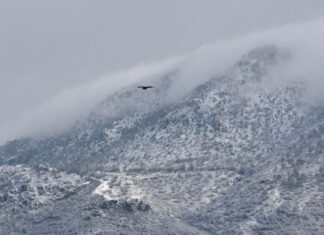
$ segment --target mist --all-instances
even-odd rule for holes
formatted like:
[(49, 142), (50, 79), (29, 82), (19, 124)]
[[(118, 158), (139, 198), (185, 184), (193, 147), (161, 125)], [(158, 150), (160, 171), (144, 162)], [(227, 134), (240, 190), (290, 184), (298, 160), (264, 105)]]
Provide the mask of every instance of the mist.
[(205, 45), (189, 55), (187, 57), (180, 66), (180, 75), (176, 80), (174, 85), (171, 89), (169, 94), (171, 98), (177, 99), (189, 92), (194, 88), (210, 79), (223, 74), (240, 59), (243, 55), (256, 48), (269, 45), (274, 45), (284, 54), (289, 54), (289, 61), (278, 65), (276, 69), (269, 76), (272, 82), (264, 83), (268, 86), (278, 86), (283, 85), (290, 81), (299, 81), (303, 82), (308, 90), (309, 96), (320, 102), (324, 99), (323, 95), (324, 81), (322, 62), (324, 59), (324, 48), (323, 44), (324, 36), (324, 18), (320, 18), (312, 21), (287, 25), (267, 30), (263, 30), (234, 39), (222, 40), (212, 44)]
[(323, 94), (324, 84), (322, 62), (324, 58), (324, 18), (310, 22), (290, 25), (270, 30), (263, 31), (231, 40), (224, 40), (204, 46), (189, 54), (172, 58), (159, 63), (142, 64), (128, 70), (111, 73), (100, 77), (92, 81), (62, 92), (38, 108), (3, 128), (1, 132), (1, 141), (24, 136), (36, 136), (56, 133), (69, 127), (83, 115), (85, 115), (101, 101), (114, 92), (124, 87), (135, 86), (146, 80), (154, 81), (167, 73), (177, 70), (178, 74), (174, 79), (173, 84), (168, 93), (170, 101), (176, 102), (196, 87), (214, 77), (224, 73), (247, 52), (255, 48), (267, 45), (273, 45), (290, 53), (290, 61), (283, 67), (279, 67), (272, 76), (272, 80), (270, 84), (280, 86), (291, 80), (299, 80), (306, 84), (309, 96), (319, 101), (323, 100)]
[(0, 145), (11, 139), (27, 136), (40, 136), (57, 133), (68, 128), (82, 116), (86, 115), (98, 103), (117, 90), (129, 86), (135, 86), (145, 80), (151, 81), (169, 72), (179, 71), (168, 94), (169, 102), (176, 102), (197, 86), (225, 72), (247, 52), (257, 47), (271, 44), (289, 52), (291, 56), (290, 62), (272, 74), (273, 84), (280, 85), (288, 81), (298, 79), (307, 84), (308, 93), (311, 100), (322, 101), (323, 79), (322, 63), (324, 55), (323, 41), (324, 37), (324, 21), (322, 17), (324, 10), (324, 1), (306, 1), (262, 1), (250, 0), (240, 4), (235, 1), (195, 1), (165, 1), (153, 4), (149, 1), (97, 1), (95, 5), (89, 1), (46, 1), (32, 0), (27, 3), (5, 0), (0, 7), (1, 50), (0, 59), (2, 66), (0, 73)]
[(163, 73), (175, 69), (175, 66), (181, 61), (182, 57), (175, 57), (159, 63), (141, 64), (127, 70), (114, 72), (101, 76), (94, 80), (64, 91), (60, 93), (37, 108), (29, 112), (20, 119), (14, 120), (7, 122), (5, 126), (1, 127), (0, 143), (8, 140), (26, 136), (40, 137), (60, 133), (72, 125), (83, 116), (87, 115), (96, 105), (114, 92), (125, 87), (135, 86), (140, 82), (146, 80), (153, 80), (157, 76), (163, 76)]

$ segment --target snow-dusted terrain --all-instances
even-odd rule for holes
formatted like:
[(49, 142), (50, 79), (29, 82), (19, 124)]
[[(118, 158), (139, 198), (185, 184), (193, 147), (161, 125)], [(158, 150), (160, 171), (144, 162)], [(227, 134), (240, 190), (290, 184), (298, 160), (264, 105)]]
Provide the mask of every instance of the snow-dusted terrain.
[(153, 81), (154, 89), (143, 91), (133, 87), (125, 88), (108, 97), (97, 106), (90, 115), (78, 121), (74, 126), (63, 133), (42, 139), (25, 138), (12, 141), (0, 148), (0, 233), (17, 234), (176, 234), (323, 234), (324, 228), (324, 107), (308, 99), (304, 80), (289, 80), (276, 85), (272, 80), (277, 67), (286, 62), (291, 58), (274, 46), (268, 45), (251, 50), (223, 74), (216, 74), (207, 81), (176, 101), (168, 100), (168, 93), (179, 74), (177, 69)]

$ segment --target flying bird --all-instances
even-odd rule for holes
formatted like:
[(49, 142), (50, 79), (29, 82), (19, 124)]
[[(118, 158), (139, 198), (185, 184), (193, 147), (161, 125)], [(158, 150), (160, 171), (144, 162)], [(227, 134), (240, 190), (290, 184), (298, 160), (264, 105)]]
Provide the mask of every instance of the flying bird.
[(151, 86), (139, 86), (136, 88), (140, 88), (144, 90), (145, 90), (149, 88), (154, 88)]

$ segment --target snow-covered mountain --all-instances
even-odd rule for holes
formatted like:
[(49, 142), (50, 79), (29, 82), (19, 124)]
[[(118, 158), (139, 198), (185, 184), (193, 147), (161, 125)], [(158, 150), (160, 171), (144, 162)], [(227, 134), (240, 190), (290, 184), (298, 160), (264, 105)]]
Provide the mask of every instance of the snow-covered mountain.
[(272, 80), (272, 71), (290, 58), (275, 46), (267, 45), (253, 50), (246, 54), (224, 74), (218, 74), (177, 101), (168, 100), (168, 93), (180, 72), (175, 70), (155, 80), (152, 89), (145, 91), (130, 87), (118, 91), (99, 104), (89, 116), (80, 120), (70, 129), (61, 134), (41, 139), (18, 139), (0, 147), (0, 233), (56, 234), (226, 234), (321, 234), (324, 230), (324, 107), (307, 99), (305, 84), (297, 80), (286, 81), (276, 85)]

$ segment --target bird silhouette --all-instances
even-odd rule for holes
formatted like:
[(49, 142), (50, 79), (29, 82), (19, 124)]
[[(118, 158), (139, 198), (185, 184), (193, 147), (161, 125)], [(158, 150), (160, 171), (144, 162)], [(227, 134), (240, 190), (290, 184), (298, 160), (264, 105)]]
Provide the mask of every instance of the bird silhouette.
[(153, 86), (139, 86), (136, 88), (140, 88), (144, 90), (145, 90), (149, 88), (153, 88)]

